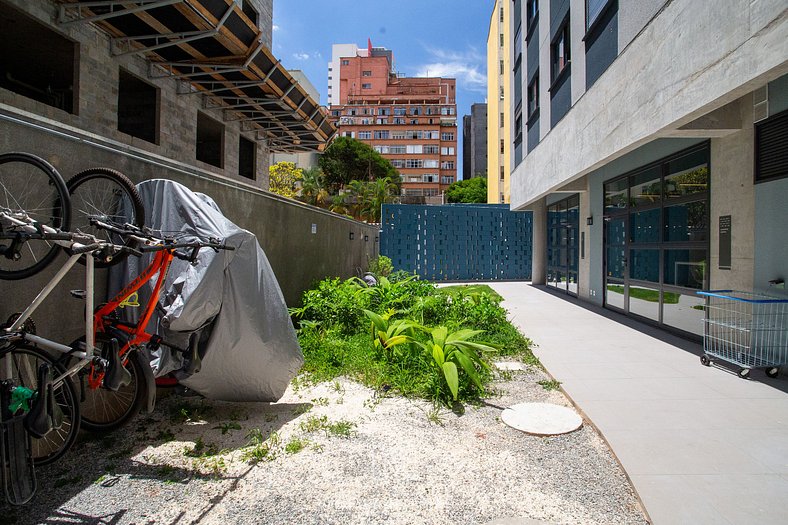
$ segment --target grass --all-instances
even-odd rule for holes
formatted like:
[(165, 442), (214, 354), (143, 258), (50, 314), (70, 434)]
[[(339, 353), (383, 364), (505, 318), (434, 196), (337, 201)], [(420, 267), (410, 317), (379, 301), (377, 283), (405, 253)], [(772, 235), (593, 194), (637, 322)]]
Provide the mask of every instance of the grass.
[(308, 433), (312, 433), (320, 431), (324, 431), (329, 436), (348, 438), (353, 435), (356, 424), (348, 420), (330, 421), (327, 416), (311, 416), (304, 421), (299, 426), (302, 431)]
[(503, 298), (489, 286), (479, 284), (481, 285), (454, 285), (437, 288), (438, 293), (450, 294), (451, 293), (462, 292), (470, 294), (474, 294), (485, 293), (489, 295), (498, 302), (503, 301)]
[(537, 382), (537, 384), (541, 385), (544, 389), (548, 391), (557, 390), (560, 388), (561, 382), (554, 380), (542, 380)]
[[(659, 302), (659, 292), (660, 291), (635, 287), (630, 286), (629, 291), (630, 298), (638, 299), (650, 302)], [(663, 302), (666, 304), (676, 304), (679, 302), (680, 294), (671, 292), (663, 292)], [(607, 290), (620, 294), (624, 294), (624, 286), (620, 285), (608, 285)]]

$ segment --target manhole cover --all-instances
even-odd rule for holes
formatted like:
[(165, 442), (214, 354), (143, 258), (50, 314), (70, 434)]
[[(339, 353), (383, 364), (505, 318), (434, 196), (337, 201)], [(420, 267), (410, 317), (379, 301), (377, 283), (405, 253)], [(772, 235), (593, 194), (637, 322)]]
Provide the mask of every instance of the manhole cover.
[(542, 436), (565, 434), (576, 430), (582, 426), (582, 418), (572, 409), (554, 404), (544, 403), (521, 403), (505, 409), (502, 414), (502, 420), (508, 425), (514, 428), (530, 434)]

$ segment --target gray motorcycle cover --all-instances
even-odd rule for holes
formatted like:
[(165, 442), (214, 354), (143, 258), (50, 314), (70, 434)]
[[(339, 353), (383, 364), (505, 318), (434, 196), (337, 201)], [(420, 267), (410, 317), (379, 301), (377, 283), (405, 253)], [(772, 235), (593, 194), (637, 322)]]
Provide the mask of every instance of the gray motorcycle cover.
[[(157, 333), (167, 341), (181, 348), (188, 348), (190, 333), (199, 332), (202, 370), (191, 375), (185, 374), (183, 354), (162, 346), (148, 354), (156, 378), (172, 371), (182, 384), (210, 399), (228, 401), (277, 401), (303, 364), (303, 356), (281, 290), (267, 258), (254, 235), (228, 220), (209, 197), (196, 193), (173, 181), (158, 179), (142, 182), (137, 186), (145, 207), (145, 226), (182, 240), (216, 238), (223, 239), (234, 251), (202, 248), (194, 264), (175, 258), (165, 279), (156, 310), (148, 326), (148, 333)], [(109, 284), (110, 296), (114, 296), (127, 283), (137, 277), (153, 258), (151, 253), (141, 258), (131, 256), (111, 269)], [(136, 321), (155, 285), (154, 279), (139, 290), (139, 307), (125, 307), (122, 316), (129, 321)]]

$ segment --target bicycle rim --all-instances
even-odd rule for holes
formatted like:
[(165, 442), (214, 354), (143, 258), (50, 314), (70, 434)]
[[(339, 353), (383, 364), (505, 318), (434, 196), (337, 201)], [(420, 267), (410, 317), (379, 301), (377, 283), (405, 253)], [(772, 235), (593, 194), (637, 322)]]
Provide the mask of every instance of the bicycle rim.
[(143, 402), (143, 391), (140, 378), (142, 374), (135, 359), (127, 353), (127, 359), (124, 366), (131, 374), (131, 381), (129, 385), (123, 386), (116, 391), (112, 391), (102, 388), (92, 389), (87, 385), (87, 381), (83, 379), (83, 400), (80, 407), (82, 424), (83, 429), (96, 432), (105, 432), (113, 430), (123, 425), (131, 419), (139, 412)]
[[(127, 177), (118, 171), (107, 168), (91, 168), (78, 174), (68, 181), (67, 186), (70, 196), (72, 212), (72, 227), (117, 245), (126, 244), (125, 239), (115, 234), (91, 225), (89, 220), (94, 219), (116, 225), (131, 224), (141, 227), (144, 223), (144, 207), (140, 196), (133, 184)], [(110, 263), (96, 262), (99, 267), (111, 265), (121, 261), (125, 254), (120, 254)]]
[[(59, 429), (54, 429), (42, 438), (32, 438), (32, 452), (35, 465), (43, 465), (51, 463), (60, 458), (73, 444), (76, 439), (80, 425), (79, 404), (72, 382), (68, 378), (54, 387), (55, 402), (59, 405), (63, 413), (63, 423)], [(38, 390), (38, 383), (37, 372), (40, 364), (47, 362), (53, 369), (54, 373), (58, 375), (63, 373), (63, 368), (55, 363), (53, 359), (36, 348), (25, 346), (16, 346), (0, 355), (0, 371), (8, 358), (11, 360), (12, 379), (15, 385), (23, 386), (32, 390)]]
[[(67, 189), (63, 179), (54, 167), (42, 159), (34, 155), (25, 153), (7, 153), (0, 156), (0, 209), (12, 213), (24, 213), (42, 224), (68, 231), (70, 220), (70, 203)], [(35, 240), (23, 244), (18, 261), (0, 255), (0, 279), (12, 280), (26, 278), (40, 271), (54, 259), (59, 247), (49, 241)], [(11, 241), (7, 239), (0, 239), (0, 244), (9, 245)], [(15, 228), (11, 227), (3, 233), (13, 233)]]

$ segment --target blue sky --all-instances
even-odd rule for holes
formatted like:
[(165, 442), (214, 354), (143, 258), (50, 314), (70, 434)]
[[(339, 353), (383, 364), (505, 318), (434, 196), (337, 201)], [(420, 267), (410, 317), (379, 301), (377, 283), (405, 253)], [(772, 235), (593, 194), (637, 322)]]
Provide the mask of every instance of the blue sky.
[(319, 92), (321, 105), (327, 104), (327, 64), (331, 57), (331, 45), (337, 43), (353, 43), (365, 48), (369, 37), (374, 47), (385, 47), (394, 51), (395, 69), (406, 76), (437, 76), (457, 78), (457, 93), (459, 144), (461, 149), (461, 115), (469, 114), (471, 104), (486, 101), (486, 41), (493, 1), (486, 0), (274, 0), (273, 53), (287, 69), (302, 69)]

